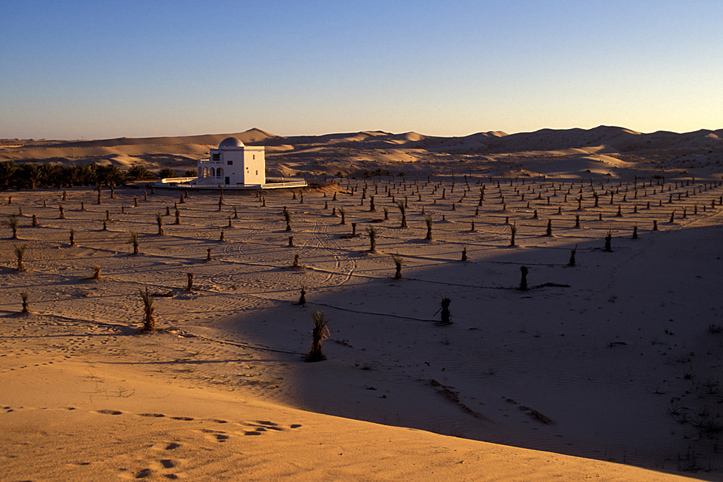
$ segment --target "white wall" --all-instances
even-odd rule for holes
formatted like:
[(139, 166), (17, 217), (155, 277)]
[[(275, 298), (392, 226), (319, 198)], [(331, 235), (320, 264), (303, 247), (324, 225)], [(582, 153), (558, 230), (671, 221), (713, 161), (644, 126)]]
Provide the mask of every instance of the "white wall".
[[(198, 183), (211, 185), (226, 184), (225, 177), (229, 178), (229, 185), (259, 185), (265, 183), (265, 147), (241, 147), (237, 148), (210, 149), (210, 159), (199, 160), (197, 164)], [(214, 154), (219, 154), (220, 162), (213, 161)]]

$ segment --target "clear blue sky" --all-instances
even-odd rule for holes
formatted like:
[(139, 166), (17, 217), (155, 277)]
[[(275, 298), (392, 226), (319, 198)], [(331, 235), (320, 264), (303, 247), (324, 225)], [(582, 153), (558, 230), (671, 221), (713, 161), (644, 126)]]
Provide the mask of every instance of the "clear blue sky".
[(101, 138), (236, 132), (256, 127), (284, 136), (365, 130), (414, 131), (432, 135), (461, 135), (490, 130), (517, 132), (541, 129), (617, 125), (645, 132), (660, 130), (685, 131), (723, 128), (723, 0), (638, 0), (320, 1), (142, 1), (3, 0), (0, 4), (0, 137), (45, 138)]

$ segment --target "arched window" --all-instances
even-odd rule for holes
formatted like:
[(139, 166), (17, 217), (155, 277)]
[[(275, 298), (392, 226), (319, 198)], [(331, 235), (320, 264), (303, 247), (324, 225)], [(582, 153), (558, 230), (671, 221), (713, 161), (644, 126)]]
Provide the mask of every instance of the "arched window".
[(216, 173), (217, 177), (223, 177), (223, 168), (219, 168), (221, 167), (217, 168)]
[(202, 173), (202, 177), (208, 177), (209, 172), (207, 167), (204, 167)]

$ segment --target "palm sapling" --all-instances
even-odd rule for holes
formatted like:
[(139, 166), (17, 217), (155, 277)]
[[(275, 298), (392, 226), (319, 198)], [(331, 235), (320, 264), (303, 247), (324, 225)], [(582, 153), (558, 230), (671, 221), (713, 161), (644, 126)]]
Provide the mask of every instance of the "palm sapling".
[(328, 338), (329, 334), (328, 325), (328, 320), (323, 312), (317, 311), (311, 314), (314, 323), (314, 327), (312, 331), (312, 342), (310, 352), (305, 358), (305, 362), (318, 362), (326, 359), (322, 352), (322, 344), (324, 339)]

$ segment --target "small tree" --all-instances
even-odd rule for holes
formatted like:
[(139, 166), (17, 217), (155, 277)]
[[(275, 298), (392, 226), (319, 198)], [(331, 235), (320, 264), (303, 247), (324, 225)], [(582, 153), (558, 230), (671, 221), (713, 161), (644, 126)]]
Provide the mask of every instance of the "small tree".
[(139, 288), (139, 292), (141, 296), (144, 306), (144, 322), (143, 331), (148, 332), (155, 332), (155, 324), (154, 313), (153, 300), (150, 295), (146, 286), (145, 291)]
[(401, 222), (401, 226), (402, 228), (406, 228), (408, 227), (406, 219), (406, 207), (404, 203), (400, 201), (396, 203), (400, 211), (400, 213), (402, 217)]
[(427, 231), (425, 239), (430, 241), (434, 238), (432, 238), (432, 233), (433, 219), (431, 215), (427, 215), (425, 218), (426, 228), (427, 226)]
[(402, 271), (401, 273), (403, 261), (402, 257), (397, 254), (393, 254), (392, 257), (393, 261), (395, 265), (395, 274), (394, 279), (401, 279), (402, 277)]
[(613, 230), (608, 230), (606, 233), (605, 238), (605, 242), (604, 249), (607, 253), (612, 251), (611, 247), (612, 231)]
[(441, 301), (441, 318), (440, 325), (451, 325), (451, 317), (449, 307), (451, 300), (445, 296)]
[(370, 242), (370, 247), (369, 251), (374, 252), (376, 251), (376, 240), (377, 230), (373, 227), (367, 227), (366, 230), (369, 236)]
[(571, 252), (570, 258), (567, 266), (574, 267), (576, 266), (576, 253), (577, 245), (576, 245)]
[(509, 228), (511, 236), (510, 246), (514, 247), (516, 244), (515, 240), (516, 238), (516, 234), (519, 228), (516, 222), (511, 222), (513, 223), (509, 224)]
[(12, 232), (12, 239), (18, 239), (17, 232), (18, 227), (19, 223), (18, 219), (15, 215), (11, 215), (6, 223), (9, 228), (10, 226), (10, 228)]
[(14, 251), (17, 261), (17, 271), (25, 271), (26, 269), (23, 259), (26, 248), (26, 244), (22, 244), (24, 245), (18, 246), (14, 245)]
[(25, 291), (21, 293), (22, 305), (22, 309), (21, 313), (24, 314), (28, 314), (30, 313), (28, 301), (28, 295)]
[(300, 297), (298, 302), (299, 303), (297, 304), (302, 306), (306, 304), (306, 293), (305, 286), (302, 285), (300, 291)]
[(520, 269), (521, 274), (521, 278), (520, 285), (518, 289), (522, 291), (524, 291), (528, 290), (527, 276), (528, 272), (528, 268), (525, 266), (521, 266)]
[(96, 265), (94, 265), (93, 270), (94, 270), (93, 274), (90, 278), (90, 279), (97, 280), (101, 279), (101, 270), (100, 266)]
[(343, 207), (340, 207), (338, 211), (341, 218), (340, 223), (340, 225), (345, 225), (346, 223), (345, 219), (346, 211)]
[(75, 244), (75, 234), (74, 229), (71, 228), (69, 234), (69, 242), (71, 246), (74, 246)]
[(164, 235), (164, 231), (162, 226), (163, 224), (163, 217), (161, 213), (157, 212), (156, 211), (155, 216), (156, 221), (158, 228), (158, 235)]
[(283, 215), (285, 219), (286, 225), (285, 231), (291, 231), (292, 229), (290, 224), (291, 218), (291, 216), (289, 212), (285, 206), (283, 209)]
[(317, 311), (311, 314), (314, 325), (312, 333), (312, 339), (311, 350), (304, 360), (307, 362), (318, 362), (326, 359), (322, 352), (322, 343), (324, 339), (328, 338), (329, 334), (328, 325), (328, 320), (323, 312)]
[(130, 237), (128, 243), (132, 245), (133, 249), (132, 255), (136, 255), (140, 254), (139, 249), (139, 242), (138, 233), (133, 231), (130, 231)]
[(187, 275), (187, 286), (186, 290), (190, 292), (193, 288), (194, 275), (192, 272), (188, 272)]

